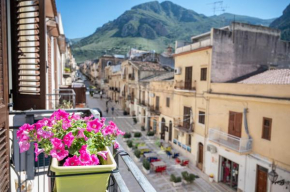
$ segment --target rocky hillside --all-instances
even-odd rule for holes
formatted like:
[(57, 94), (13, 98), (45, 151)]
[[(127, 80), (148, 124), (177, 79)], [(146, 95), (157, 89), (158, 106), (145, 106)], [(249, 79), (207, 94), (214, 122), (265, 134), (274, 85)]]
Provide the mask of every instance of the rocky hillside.
[(284, 40), (290, 41), (290, 3), (283, 12), (283, 15), (275, 20), (270, 24), (270, 27), (276, 28), (281, 30), (281, 38)]
[(168, 1), (160, 3), (158, 1), (154, 1), (138, 5), (127, 11), (115, 20), (107, 23), (96, 30), (93, 34), (74, 43), (72, 47), (74, 55), (79, 63), (87, 59), (94, 59), (106, 53), (124, 54), (132, 47), (140, 49), (153, 50), (160, 52), (164, 50), (166, 46), (170, 45), (174, 46), (174, 42), (177, 40), (189, 40), (190, 37), (208, 31), (213, 27), (221, 27), (230, 24), (233, 20), (268, 26), (273, 20), (264, 20), (257, 18), (242, 16), (236, 16), (228, 13), (217, 16), (209, 17), (197, 13), (192, 10), (187, 9)]

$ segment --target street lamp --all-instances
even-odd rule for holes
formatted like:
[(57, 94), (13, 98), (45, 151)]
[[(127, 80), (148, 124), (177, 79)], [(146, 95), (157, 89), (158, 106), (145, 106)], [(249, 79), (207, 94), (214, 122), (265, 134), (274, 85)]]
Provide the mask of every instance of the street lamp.
[(277, 181), (279, 175), (276, 173), (276, 166), (273, 162), (272, 167), (272, 171), (268, 173), (268, 177), (272, 184), (274, 184), (285, 185), (283, 184), (289, 185), (290, 183), (290, 181), (285, 181), (285, 179), (284, 179)]

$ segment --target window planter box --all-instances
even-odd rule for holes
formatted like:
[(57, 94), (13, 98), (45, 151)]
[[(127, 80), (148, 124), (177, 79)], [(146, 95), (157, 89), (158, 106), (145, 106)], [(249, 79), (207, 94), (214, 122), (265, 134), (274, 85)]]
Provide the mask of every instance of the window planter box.
[[(101, 192), (106, 191), (110, 174), (108, 174), (82, 175), (78, 176), (66, 177), (56, 177), (55, 179), (57, 192), (78, 192), (82, 191), (87, 192), (87, 191), (94, 192)], [(50, 169), (57, 175), (75, 174), (82, 173), (100, 172), (109, 171), (116, 169), (116, 163), (111, 153), (106, 146), (106, 150), (110, 153), (108, 153), (108, 160), (104, 161), (104, 165), (90, 166), (73, 166), (69, 167), (59, 166), (57, 159), (53, 158)]]
[(140, 158), (137, 158), (134, 154), (134, 159), (136, 162), (140, 162)]

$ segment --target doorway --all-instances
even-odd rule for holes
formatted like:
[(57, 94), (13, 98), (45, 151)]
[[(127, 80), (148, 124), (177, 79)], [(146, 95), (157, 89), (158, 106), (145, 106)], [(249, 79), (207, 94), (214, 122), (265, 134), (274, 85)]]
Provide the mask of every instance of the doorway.
[(198, 145), (198, 162), (197, 167), (201, 170), (203, 170), (203, 145), (204, 144), (200, 143)]
[(165, 123), (166, 123), (164, 118), (162, 118), (161, 125), (161, 133), (160, 133), (162, 141), (163, 140), (165, 140)]
[(268, 169), (265, 168), (258, 165), (257, 166), (256, 186), (256, 192), (267, 192), (267, 181)]
[(230, 187), (236, 190), (237, 190), (238, 186), (238, 182), (239, 168), (239, 164), (236, 163), (226, 158), (222, 157), (221, 158), (221, 167), (220, 171), (221, 171), (220, 177), (220, 181)]
[(172, 121), (170, 121), (169, 124), (169, 141), (172, 141)]

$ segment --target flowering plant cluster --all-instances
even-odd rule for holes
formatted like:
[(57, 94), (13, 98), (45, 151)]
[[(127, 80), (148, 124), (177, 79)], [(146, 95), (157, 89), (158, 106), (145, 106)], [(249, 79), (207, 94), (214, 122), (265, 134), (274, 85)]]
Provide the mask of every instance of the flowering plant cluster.
[(105, 125), (105, 119), (92, 119), (93, 116), (82, 118), (80, 116), (73, 114), (71, 115), (61, 109), (53, 113), (50, 118), (45, 118), (32, 125), (28, 124), (21, 126), (17, 132), (17, 137), (21, 153), (27, 151), (30, 147), (30, 143), (34, 141), (35, 151), (35, 162), (40, 153), (44, 153), (46, 156), (50, 155), (60, 161), (64, 161), (63, 166), (75, 166), (98, 165), (103, 161), (107, 159), (107, 151), (104, 151), (105, 147), (113, 144), (114, 148), (118, 148), (119, 144), (115, 140), (118, 135), (124, 135), (125, 133), (118, 129), (118, 128), (114, 122), (110, 121), (109, 125)]

